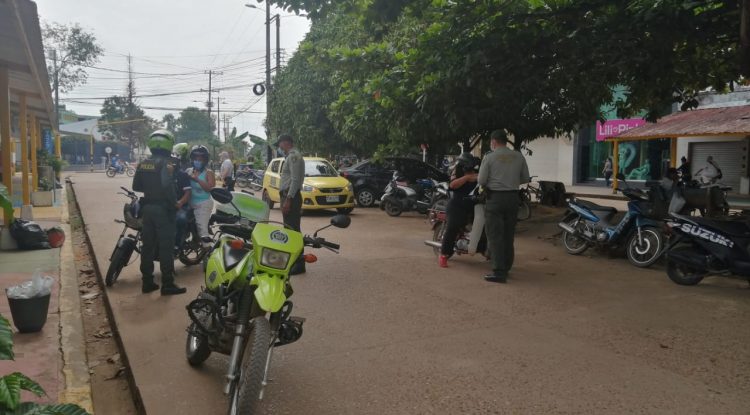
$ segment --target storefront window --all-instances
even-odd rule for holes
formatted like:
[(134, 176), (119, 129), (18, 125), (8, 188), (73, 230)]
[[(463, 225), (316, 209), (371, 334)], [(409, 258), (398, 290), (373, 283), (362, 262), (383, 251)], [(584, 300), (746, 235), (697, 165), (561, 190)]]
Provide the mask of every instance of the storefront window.
[[(627, 180), (641, 181), (661, 179), (669, 166), (670, 148), (670, 139), (657, 139), (653, 140), (623, 142), (619, 143), (619, 171), (624, 174)], [(595, 129), (593, 127), (580, 130), (578, 142), (580, 159), (582, 163), (580, 171), (579, 180), (585, 182), (603, 178), (602, 170), (607, 157), (613, 157), (613, 143), (609, 141), (597, 141), (595, 135)]]

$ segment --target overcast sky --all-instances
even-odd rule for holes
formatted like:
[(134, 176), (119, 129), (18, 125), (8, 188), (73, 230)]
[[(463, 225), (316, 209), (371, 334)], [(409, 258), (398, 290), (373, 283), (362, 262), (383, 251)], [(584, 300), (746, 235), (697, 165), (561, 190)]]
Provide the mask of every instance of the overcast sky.
[[(62, 96), (60, 101), (79, 114), (98, 115), (103, 100), (98, 98), (123, 93), (126, 83), (127, 56), (131, 54), (138, 95), (168, 93), (208, 89), (208, 74), (202, 73), (211, 69), (224, 74), (214, 76), (212, 88), (217, 89), (228, 88), (220, 91), (222, 119), (225, 112), (231, 119), (229, 125), (265, 138), (262, 122), (265, 117), (265, 96), (256, 97), (251, 88), (240, 86), (265, 81), (265, 4), (252, 0), (127, 0), (36, 0), (41, 19), (65, 24), (76, 22), (94, 34), (105, 51), (96, 68), (88, 70), (89, 82)], [(272, 9), (272, 14), (281, 14), (281, 33), (282, 63), (290, 58), (309, 28), (309, 20), (278, 9)], [(143, 107), (182, 108), (189, 106), (204, 107), (209, 94), (205, 92), (156, 97), (145, 97), (138, 99)], [(178, 110), (144, 109), (149, 116), (159, 119), (171, 112), (177, 116)], [(271, 43), (275, 53), (275, 27), (272, 22)], [(244, 7), (247, 2), (257, 5), (261, 10)], [(214, 93), (214, 113), (216, 109), (216, 97)]]

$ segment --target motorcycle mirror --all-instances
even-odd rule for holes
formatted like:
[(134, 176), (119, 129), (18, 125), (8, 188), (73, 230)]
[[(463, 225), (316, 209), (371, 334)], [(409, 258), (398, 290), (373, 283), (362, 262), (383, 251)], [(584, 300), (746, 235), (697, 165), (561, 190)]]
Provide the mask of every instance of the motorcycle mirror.
[(233, 197), (230, 191), (224, 188), (213, 188), (210, 192), (213, 199), (222, 204), (226, 204), (231, 203)]
[(351, 219), (350, 217), (346, 215), (338, 214), (333, 217), (330, 222), (333, 226), (340, 228), (347, 228), (351, 223)]

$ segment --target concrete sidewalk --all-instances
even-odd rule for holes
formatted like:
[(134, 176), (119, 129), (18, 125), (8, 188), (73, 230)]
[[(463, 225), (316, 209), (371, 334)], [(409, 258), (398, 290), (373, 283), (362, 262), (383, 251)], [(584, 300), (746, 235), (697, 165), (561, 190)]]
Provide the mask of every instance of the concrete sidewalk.
[[(22, 401), (74, 403), (93, 413), (79, 296), (77, 278), (70, 238), (71, 232), (67, 219), (67, 206), (63, 203), (60, 207), (34, 208), (34, 220), (45, 229), (54, 226), (62, 226), (68, 240), (61, 248), (45, 250), (16, 251), (0, 251), (0, 289), (4, 289), (31, 279), (35, 271), (53, 277), (55, 281), (48, 311), (47, 322), (40, 332), (23, 334), (14, 332), (15, 361), (0, 361), (0, 376), (17, 371), (23, 373), (39, 383), (47, 394), (39, 399), (28, 393), (22, 394)], [(6, 295), (0, 295), (0, 313), (13, 323)]]

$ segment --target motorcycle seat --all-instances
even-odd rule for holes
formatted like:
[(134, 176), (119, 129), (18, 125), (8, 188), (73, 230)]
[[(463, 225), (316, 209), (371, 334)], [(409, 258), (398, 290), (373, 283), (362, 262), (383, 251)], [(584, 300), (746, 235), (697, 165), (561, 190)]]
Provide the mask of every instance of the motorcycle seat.
[(747, 238), (750, 237), (750, 227), (745, 221), (735, 220), (718, 220), (699, 217), (691, 217), (689, 220), (706, 227), (715, 229), (727, 235)]
[(226, 271), (233, 269), (245, 256), (250, 249), (233, 249), (228, 245), (224, 245), (224, 263)]
[(576, 203), (593, 211), (599, 211), (603, 212), (616, 213), (617, 209), (612, 207), (599, 205), (595, 203), (586, 200), (576, 199)]

